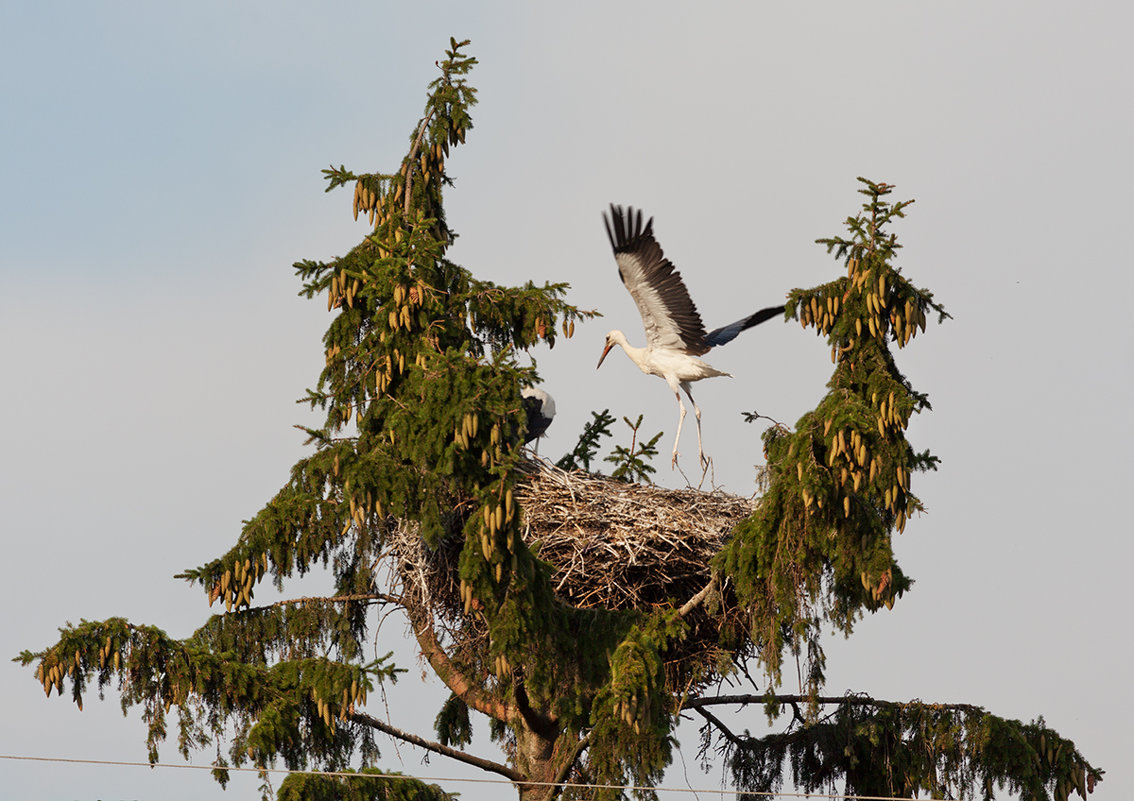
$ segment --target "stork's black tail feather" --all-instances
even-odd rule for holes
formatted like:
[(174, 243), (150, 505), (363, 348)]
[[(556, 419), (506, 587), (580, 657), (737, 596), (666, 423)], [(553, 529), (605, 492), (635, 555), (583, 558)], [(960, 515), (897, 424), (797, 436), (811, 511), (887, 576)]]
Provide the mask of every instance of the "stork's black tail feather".
[(755, 326), (785, 312), (785, 306), (781, 306), (765, 308), (747, 317), (726, 326), (713, 330), (706, 335), (705, 340), (710, 347), (720, 346), (731, 341), (741, 332)]

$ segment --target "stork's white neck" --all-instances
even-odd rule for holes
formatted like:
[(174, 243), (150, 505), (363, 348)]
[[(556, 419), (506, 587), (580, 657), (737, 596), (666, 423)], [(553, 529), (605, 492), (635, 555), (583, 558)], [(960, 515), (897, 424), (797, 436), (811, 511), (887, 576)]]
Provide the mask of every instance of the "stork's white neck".
[(622, 331), (618, 330), (613, 330), (607, 335), (613, 342), (621, 346), (626, 354), (642, 371), (647, 373), (651, 372), (648, 366), (648, 360), (646, 354), (646, 348), (635, 347), (628, 342)]

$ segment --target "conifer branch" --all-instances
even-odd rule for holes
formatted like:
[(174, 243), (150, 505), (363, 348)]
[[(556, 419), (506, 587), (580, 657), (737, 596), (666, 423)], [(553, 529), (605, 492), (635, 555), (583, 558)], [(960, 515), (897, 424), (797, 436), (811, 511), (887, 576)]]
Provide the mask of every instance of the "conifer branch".
[(573, 745), (570, 751), (551, 780), (553, 784), (560, 784), (565, 783), (572, 769), (582, 753), (590, 744), (593, 738), (593, 729), (584, 736), (578, 739)]
[(471, 708), (504, 723), (511, 723), (521, 716), (516, 708), (499, 700), (475, 685), (467, 676), (454, 665), (438, 640), (432, 626), (427, 622), (423, 623), (415, 619), (420, 616), (412, 613), (407, 606), (407, 614), (411, 614), (411, 627), (424, 656), (437, 674), (450, 690)]
[(699, 710), (704, 707), (718, 705), (730, 705), (765, 704), (769, 703), (784, 704), (812, 703), (823, 705), (869, 706), (880, 708), (899, 708), (919, 704), (927, 708), (938, 710), (981, 712), (983, 708), (970, 704), (932, 704), (915, 701), (905, 702), (882, 700), (863, 695), (825, 696), (811, 696), (797, 694), (783, 695), (739, 694), (687, 699), (681, 706), (685, 709)]
[(533, 709), (526, 691), (521, 673), (515, 687), (516, 709), (528, 727), (533, 731), (546, 739), (553, 740), (559, 735), (559, 726), (557, 721), (553, 718), (542, 714)]
[[(694, 709), (729, 742), (734, 746), (742, 749), (748, 747), (758, 739), (746, 734), (742, 736), (734, 733), (718, 718), (707, 710), (702, 708)], [(801, 727), (784, 734), (771, 735), (769, 739), (774, 739), (779, 745), (784, 746), (796, 742), (807, 735), (808, 731), (796, 703), (792, 703), (793, 711), (793, 722), (799, 722)]]
[(516, 782), (523, 782), (526, 776), (502, 764), (458, 750), (404, 731), (364, 713), (356, 712), (348, 715), (350, 720), (376, 729), (405, 742), (421, 747), (438, 754), (446, 756), (484, 770), (496, 773)]
[(412, 200), (412, 183), (413, 165), (426, 129), (435, 109), (431, 107), (422, 121), (410, 152), (406, 160), (405, 176), (404, 203), (404, 214), (407, 220), (411, 212)]
[(316, 602), (323, 603), (343, 603), (374, 600), (401, 606), (405, 604), (401, 597), (380, 593), (358, 593), (349, 595), (329, 596), (311, 596), (282, 600), (269, 605), (275, 607), (312, 603)]
[(730, 730), (721, 720), (704, 708), (695, 708), (695, 711), (702, 716), (705, 720), (719, 731), (727, 740), (735, 745), (740, 746), (744, 744), (742, 739)]

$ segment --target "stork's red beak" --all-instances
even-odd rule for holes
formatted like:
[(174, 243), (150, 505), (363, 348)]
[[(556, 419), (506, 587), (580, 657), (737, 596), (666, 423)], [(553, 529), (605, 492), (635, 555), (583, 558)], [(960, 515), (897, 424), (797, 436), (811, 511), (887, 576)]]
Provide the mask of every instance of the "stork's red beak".
[(610, 351), (615, 343), (611, 342), (607, 343), (597, 364), (596, 369), (600, 368), (606, 356)]

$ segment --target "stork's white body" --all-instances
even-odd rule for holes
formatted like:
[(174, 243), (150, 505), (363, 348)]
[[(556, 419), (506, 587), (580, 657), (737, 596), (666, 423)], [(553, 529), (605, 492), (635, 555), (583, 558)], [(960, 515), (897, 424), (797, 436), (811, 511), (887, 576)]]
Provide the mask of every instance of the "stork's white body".
[(691, 393), (690, 383), (705, 378), (730, 375), (715, 368), (698, 358), (714, 346), (728, 343), (740, 332), (783, 312), (783, 306), (768, 308), (706, 334), (700, 317), (678, 273), (664, 254), (653, 236), (651, 219), (643, 226), (640, 212), (629, 209), (625, 218), (621, 207), (611, 205), (611, 219), (605, 221), (622, 280), (638, 306), (646, 333), (647, 344), (644, 348), (631, 345), (619, 329), (608, 332), (599, 367), (614, 345), (620, 345), (628, 356), (643, 372), (663, 378), (677, 399), (680, 413), (671, 464), (676, 467), (680, 434), (687, 411), (679, 391), (684, 391), (692, 403), (696, 417), (700, 465), (707, 469), (708, 461), (703, 452), (699, 409)]
[(698, 358), (672, 349), (655, 349), (649, 346), (641, 348), (630, 345), (622, 331), (614, 330), (608, 336), (614, 343), (620, 345), (632, 361), (645, 373), (663, 378), (675, 387), (680, 384), (718, 376), (732, 377), (730, 373), (720, 371)]
[(607, 346), (603, 353), (603, 359), (614, 343), (620, 345), (628, 356), (644, 373), (661, 377), (674, 393), (679, 405), (679, 422), (673, 448), (671, 467), (676, 465), (680, 435), (687, 410), (682, 401), (679, 390), (683, 390), (689, 398), (694, 409), (697, 426), (699, 461), (704, 466), (707, 462), (703, 450), (700, 419), (702, 414), (691, 393), (690, 382), (717, 376), (732, 377), (729, 373), (720, 371), (698, 358), (672, 348), (636, 347), (630, 344), (621, 330), (613, 330), (607, 336)]

